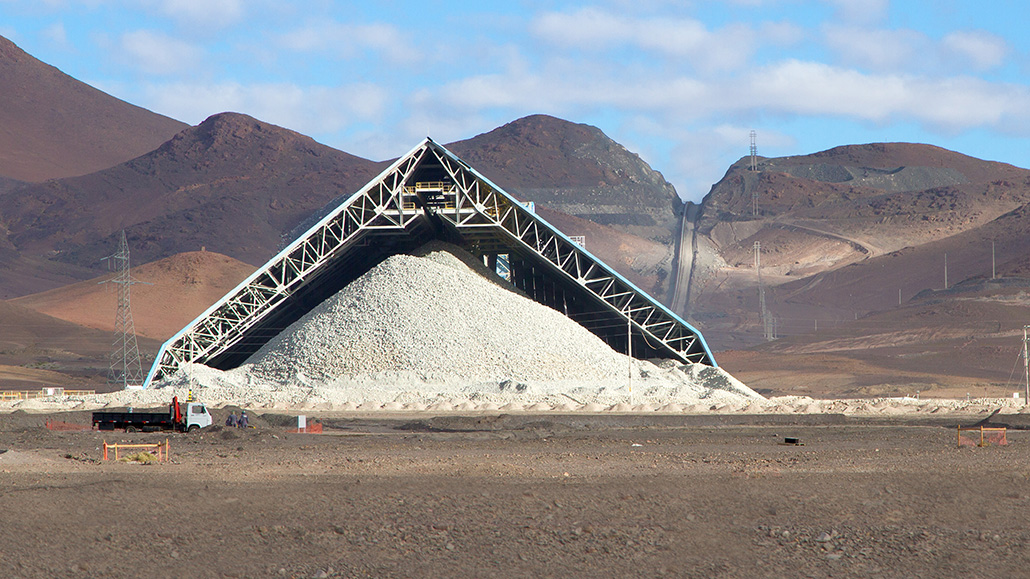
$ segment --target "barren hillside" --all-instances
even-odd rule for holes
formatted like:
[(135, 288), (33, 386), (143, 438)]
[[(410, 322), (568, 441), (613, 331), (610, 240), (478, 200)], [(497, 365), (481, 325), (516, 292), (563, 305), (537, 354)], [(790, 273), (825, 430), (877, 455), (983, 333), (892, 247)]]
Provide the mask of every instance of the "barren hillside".
[(781, 333), (862, 316), (871, 311), (898, 305), (899, 289), (903, 302), (923, 289), (944, 286), (944, 254), (948, 253), (951, 283), (989, 271), (992, 240), (1000, 261), (1011, 259), (1027, 249), (1024, 226), (1014, 225), (1023, 205), (1030, 200), (1030, 171), (1004, 164), (984, 161), (928, 145), (890, 143), (840, 147), (808, 156), (761, 160), (758, 171), (749, 171), (744, 160), (734, 165), (704, 200), (698, 225), (703, 250), (694, 276), (689, 316), (700, 321), (722, 347), (740, 348), (761, 340), (754, 244), (759, 241), (767, 305)]
[[(1030, 287), (1026, 255), (1030, 245), (1030, 171), (984, 161), (925, 145), (883, 144), (839, 148), (805, 157), (764, 160), (756, 174), (736, 165), (713, 190), (704, 221), (715, 265), (700, 280), (694, 314), (704, 321), (707, 338), (720, 349), (736, 348), (716, 356), (723, 366), (760, 390), (829, 396), (924, 395), (953, 396), (1009, 395), (1022, 387), (1012, 368), (1019, 354), (1022, 324), (1027, 324)], [(754, 242), (760, 242), (766, 307), (776, 341), (764, 342), (754, 258)], [(750, 215), (753, 191), (758, 191), (759, 215)]]
[[(672, 185), (638, 156), (612, 140), (596, 127), (574, 123), (546, 115), (531, 115), (511, 122), (485, 134), (446, 145), (449, 149), (508, 192), (523, 200), (606, 227), (587, 234), (590, 250), (618, 269), (661, 301), (667, 297), (679, 230), (679, 218), (683, 205)], [(565, 225), (579, 230), (590, 227), (566, 219), (554, 221), (561, 229)], [(611, 238), (604, 231), (622, 233)]]
[[(77, 389), (103, 389), (106, 382), (114, 335), (109, 332), (84, 327), (48, 316), (18, 305), (0, 301), (0, 390), (30, 390), (48, 386), (62, 386)], [(148, 364), (159, 344), (157, 341), (141, 338), (139, 344), (145, 360)]]
[(28, 55), (7, 39), (0, 36), (0, 128), (0, 176), (26, 181), (41, 181), (91, 173), (123, 162), (152, 150), (188, 125), (129, 104), (91, 87)]
[(514, 121), (487, 133), (446, 145), (449, 149), (507, 191), (527, 201), (533, 201), (559, 211), (669, 245), (673, 243), (678, 226), (676, 217), (682, 205), (672, 185), (638, 156), (612, 140), (599, 129), (590, 125), (573, 123), (545, 115), (532, 115)]
[(136, 262), (144, 262), (203, 247), (251, 263), (263, 263), (281, 243), (281, 235), (326, 202), (344, 192), (356, 191), (377, 173), (380, 165), (319, 144), (303, 135), (239, 114), (223, 113), (183, 131), (151, 153), (98, 173), (34, 185), (0, 196), (0, 213), (8, 230), (9, 241), (23, 254), (46, 256), (59, 262), (93, 267), (116, 250), (118, 233), (125, 229)]
[[(160, 341), (166, 340), (209, 307), (253, 272), (254, 267), (224, 255), (206, 251), (179, 254), (131, 269), (132, 277), (143, 283), (133, 285), (131, 290), (133, 319), (137, 334)], [(82, 326), (110, 332), (114, 330), (117, 304), (117, 288), (103, 282), (112, 276), (98, 278), (19, 298), (10, 303)]]

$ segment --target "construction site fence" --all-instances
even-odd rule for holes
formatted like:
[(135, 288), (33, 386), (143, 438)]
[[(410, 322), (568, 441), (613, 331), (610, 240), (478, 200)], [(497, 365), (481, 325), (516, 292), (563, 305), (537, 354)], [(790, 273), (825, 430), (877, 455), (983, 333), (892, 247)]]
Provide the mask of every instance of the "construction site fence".
[(959, 447), (966, 446), (977, 446), (981, 447), (993, 445), (1007, 445), (1007, 429), (1003, 427), (967, 427), (957, 426), (957, 441)]
[(109, 460), (109, 449), (114, 449), (114, 460), (120, 460), (120, 451), (124, 449), (134, 449), (148, 451), (156, 455), (159, 462), (169, 460), (169, 454), (170, 448), (168, 439), (163, 443), (133, 444), (123, 444), (121, 443), (109, 444), (104, 440), (103, 447), (103, 460)]
[(0, 391), (0, 400), (4, 401), (17, 400), (22, 400), (51, 397), (56, 396), (79, 396), (92, 395), (96, 394), (96, 390), (66, 390), (62, 388), (45, 388), (38, 391)]

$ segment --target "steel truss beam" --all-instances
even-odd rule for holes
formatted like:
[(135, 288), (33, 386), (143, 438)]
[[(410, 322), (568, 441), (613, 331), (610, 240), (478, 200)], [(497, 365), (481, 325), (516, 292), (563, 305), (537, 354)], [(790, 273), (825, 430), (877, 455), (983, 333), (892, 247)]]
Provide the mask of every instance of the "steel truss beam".
[(234, 349), (254, 328), (333, 261), (382, 234), (405, 235), (431, 221), (430, 227), (438, 228), (442, 224), (473, 245), (495, 247), (497, 253), (516, 253), (538, 264), (567, 287), (579, 288), (599, 306), (636, 330), (651, 347), (681, 361), (716, 365), (700, 333), (631, 283), (438, 144), (428, 138), (337, 207), (189, 325), (163, 344), (147, 377), (146, 383), (175, 372), (184, 363), (203, 363)]

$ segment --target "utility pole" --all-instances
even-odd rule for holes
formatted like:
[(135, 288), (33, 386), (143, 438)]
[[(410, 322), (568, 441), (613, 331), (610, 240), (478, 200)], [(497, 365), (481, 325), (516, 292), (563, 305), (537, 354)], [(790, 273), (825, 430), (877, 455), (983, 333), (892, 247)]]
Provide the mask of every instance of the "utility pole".
[(130, 306), (130, 287), (135, 284), (144, 283), (131, 277), (130, 270), (129, 250), (124, 229), (121, 234), (118, 252), (102, 259), (108, 260), (109, 268), (117, 273), (112, 279), (101, 282), (118, 284), (118, 303), (115, 324), (115, 336), (114, 349), (111, 355), (108, 379), (109, 385), (119, 385), (124, 389), (134, 386), (138, 387), (143, 384), (142, 366)]
[(947, 290), (948, 288), (948, 274), (947, 259), (947, 255), (945, 252), (944, 257), (944, 289)]
[(996, 279), (996, 262), (995, 245), (995, 241), (992, 241), (992, 280)]
[(632, 344), (632, 319), (628, 313), (627, 318), (627, 353), (629, 368), (628, 378), (629, 400), (631, 406), (633, 403), (632, 383), (633, 371)]
[(773, 340), (773, 333), (766, 305), (764, 286), (761, 275), (761, 267), (760, 260), (761, 250), (759, 241), (755, 241), (754, 245), (755, 257), (755, 268), (757, 273), (759, 294), (759, 307), (763, 330), (763, 336), (768, 341)]
[(1023, 353), (1026, 381), (1026, 385), (1024, 405), (1030, 405), (1030, 358), (1028, 358), (1028, 329), (1030, 326), (1024, 325)]

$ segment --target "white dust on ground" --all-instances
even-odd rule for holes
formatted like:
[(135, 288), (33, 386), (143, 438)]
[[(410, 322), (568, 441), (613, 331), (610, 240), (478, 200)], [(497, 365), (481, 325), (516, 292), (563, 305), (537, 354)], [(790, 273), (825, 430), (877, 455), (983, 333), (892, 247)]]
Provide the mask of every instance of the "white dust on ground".
[(45, 411), (129, 406), (142, 408), (166, 405), (174, 395), (184, 400), (188, 394), (214, 407), (230, 406), (269, 411), (507, 412), (760, 413), (793, 414), (806, 413), (887, 414), (952, 412), (979, 413), (1003, 407), (1005, 412), (1021, 411), (1018, 401), (982, 399), (971, 401), (892, 399), (828, 401), (795, 396), (765, 399), (721, 369), (698, 364), (683, 365), (673, 361), (636, 361), (614, 351), (595, 335), (558, 312), (529, 299), (488, 278), (490, 274), (468, 254), (455, 247), (435, 242), (420, 252), (421, 257), (395, 254), (288, 327), (237, 369), (222, 371), (200, 365), (185, 365), (176, 374), (146, 390), (128, 390), (109, 394), (0, 402), (0, 410)]

